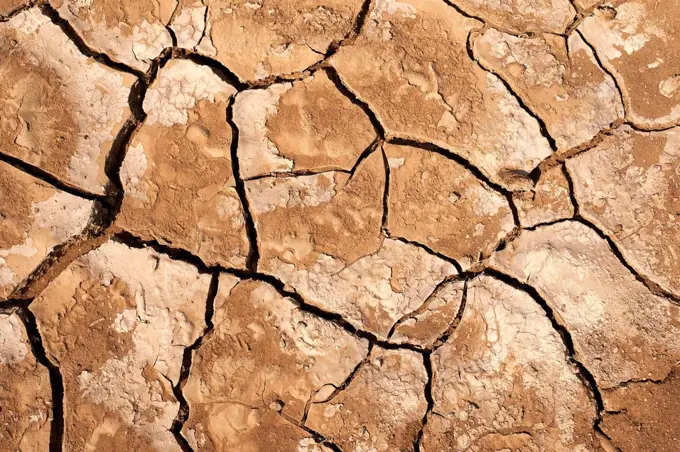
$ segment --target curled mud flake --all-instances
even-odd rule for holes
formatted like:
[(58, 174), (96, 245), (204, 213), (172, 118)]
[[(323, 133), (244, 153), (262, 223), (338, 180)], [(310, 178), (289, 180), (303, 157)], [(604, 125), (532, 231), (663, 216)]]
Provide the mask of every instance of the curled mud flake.
[(628, 127), (622, 127), (595, 148), (568, 161), (567, 166), (573, 177), (575, 195), (578, 202), (581, 215), (596, 224), (619, 246), (624, 257), (634, 268), (667, 290), (680, 296), (680, 269), (677, 263), (680, 252), (680, 194), (680, 130), (649, 133), (636, 132)]
[(562, 168), (558, 166), (549, 169), (543, 173), (534, 188), (530, 190), (516, 193), (513, 200), (517, 206), (521, 225), (525, 228), (531, 228), (543, 223), (548, 223), (572, 217), (574, 213), (574, 207), (570, 199), (570, 191), (569, 182)]
[(469, 170), (452, 160), (434, 152), (403, 146), (386, 145), (385, 150), (389, 160), (403, 162), (397, 167), (390, 168), (390, 180), (387, 223), (390, 234), (420, 243), (457, 261), (465, 268), (491, 253), (502, 239), (515, 228), (512, 212), (506, 198), (479, 180)]
[(0, 314), (0, 383), (0, 399), (2, 403), (0, 411), (0, 425), (2, 425), (2, 447), (8, 451), (31, 451), (48, 450), (49, 446), (52, 417), (50, 380), (48, 370), (37, 362), (31, 351), (31, 346), (24, 326), (16, 314)]
[(674, 51), (668, 50), (677, 48), (680, 43), (680, 17), (673, 8), (663, 8), (654, 0), (631, 0), (614, 7), (604, 7), (597, 10), (583, 21), (578, 30), (594, 48), (603, 64), (616, 78), (624, 96), (628, 119), (641, 127), (658, 128), (677, 124), (680, 120), (680, 93), (677, 80), (680, 69), (680, 56)]
[(407, 343), (417, 345), (423, 348), (429, 348), (448, 330), (460, 310), (463, 297), (464, 282), (460, 281), (450, 281), (438, 286), (419, 308), (405, 316), (397, 325), (390, 340), (397, 343)]
[(210, 444), (210, 450), (224, 450), (219, 444), (230, 444), (238, 439), (240, 423), (249, 416), (256, 416), (245, 427), (256, 428), (258, 412), (264, 409), (273, 409), (299, 422), (303, 420), (307, 401), (321, 388), (327, 386), (339, 387), (368, 353), (368, 342), (360, 339), (333, 323), (300, 309), (293, 300), (283, 297), (270, 285), (255, 281), (242, 281), (229, 290), (220, 290), (215, 301), (215, 318), (220, 320), (195, 354), (190, 376), (184, 390), (190, 409), (190, 417), (183, 429), (201, 430), (204, 444)]
[(368, 361), (359, 370), (346, 388), (329, 401), (312, 404), (306, 425), (323, 435), (344, 450), (367, 451), (412, 451), (427, 405), (424, 392), (428, 377), (420, 354), (406, 350), (387, 350), (377, 347), (372, 351)]
[(474, 53), (482, 65), (502, 77), (524, 101), (545, 123), (548, 131), (554, 139), (559, 150), (566, 150), (588, 142), (601, 130), (622, 119), (624, 114), (619, 92), (613, 79), (600, 68), (591, 50), (576, 32), (566, 40), (561, 36), (547, 34), (534, 37), (514, 37), (491, 28), (474, 38)]
[(477, 15), (483, 20), (495, 27), (511, 31), (516, 34), (535, 32), (563, 33), (574, 17), (576, 12), (569, 0), (452, 0), (451, 2), (471, 14)]
[(606, 412), (603, 416), (602, 429), (619, 449), (625, 452), (639, 451), (648, 452), (673, 449), (677, 443), (680, 424), (676, 413), (677, 401), (680, 396), (680, 376), (677, 367), (662, 381), (631, 382), (622, 387), (607, 391), (603, 394)]
[(252, 81), (278, 75), (299, 72), (322, 60), (333, 45), (346, 37), (351, 31), (363, 4), (362, 0), (330, 0), (316, 1), (312, 0), (294, 1), (260, 0), (251, 2), (210, 0), (204, 2), (208, 8), (208, 19), (206, 40), (210, 43), (201, 50), (211, 55), (228, 67), (242, 80)]
[(434, 406), (424, 430), (421, 450), (431, 452), (445, 450), (457, 451), (476, 450), (595, 450), (595, 437), (592, 429), (596, 415), (594, 406), (574, 367), (567, 362), (566, 349), (559, 334), (553, 328), (544, 311), (528, 294), (487, 276), (482, 276), (469, 283), (466, 308), (460, 323), (448, 341), (432, 355), (433, 382), (432, 387)]
[(230, 97), (236, 90), (224, 83), (212, 72), (187, 60), (173, 60), (164, 67), (147, 94), (144, 106), (148, 119), (135, 135), (121, 168), (121, 179), (126, 193), (116, 225), (145, 240), (153, 240), (187, 250), (201, 258), (208, 265), (218, 264), (227, 267), (244, 268), (249, 250), (243, 207), (237, 193), (232, 171), (231, 152), (232, 131), (224, 118)]
[(0, 163), (0, 198), (2, 202), (0, 210), (0, 300), (6, 299), (39, 265), (55, 247), (66, 242), (81, 233), (89, 222), (93, 205), (92, 201), (82, 199), (50, 187), (45, 183), (26, 174), (5, 163)]
[(159, 55), (164, 48), (172, 46), (172, 38), (166, 27), (177, 5), (177, 0), (142, 0), (128, 1), (106, 0), (52, 0), (51, 2), (62, 18), (66, 20), (90, 48), (99, 53), (108, 54), (112, 59), (142, 71), (148, 69), (150, 62)]
[(177, 262), (148, 249), (133, 249), (117, 242), (108, 242), (70, 264), (31, 305), (48, 355), (58, 363), (64, 382), (64, 450), (128, 450), (181, 451), (170, 429), (179, 407), (171, 387), (178, 383), (184, 350), (204, 331), (205, 306), (210, 279), (188, 264)]
[(0, 89), (4, 93), (0, 103), (0, 146), (3, 152), (40, 168), (67, 183), (97, 194), (103, 194), (108, 182), (104, 169), (105, 159), (120, 128), (129, 115), (128, 100), (129, 89), (134, 79), (89, 59), (81, 53), (62, 30), (34, 8), (18, 14), (9, 21), (0, 25)]
[(351, 177), (344, 173), (324, 173), (319, 175), (284, 178), (265, 178), (246, 182), (260, 245), (260, 266), (263, 271), (274, 275), (298, 291), (308, 302), (340, 314), (357, 327), (367, 329), (384, 338), (395, 322), (405, 314), (419, 307), (440, 281), (456, 272), (453, 266), (417, 247), (394, 240), (384, 240), (381, 235), (382, 201), (385, 178), (382, 154), (375, 152), (362, 162)]
[(529, 172), (551, 153), (550, 143), (541, 135), (539, 123), (527, 113), (499, 79), (485, 71), (470, 58), (467, 52), (467, 42), (470, 31), (483, 25), (479, 21), (465, 17), (444, 2), (376, 2), (360, 35), (354, 42), (343, 45), (330, 61), (337, 70), (343, 83), (376, 113), (388, 136), (434, 143), (464, 157), (497, 182), (505, 184), (499, 174), (506, 170), (520, 170)]
[(578, 221), (566, 221), (549, 226), (540, 227), (534, 231), (527, 231), (492, 258), (491, 265), (534, 287), (555, 312), (556, 316), (570, 333), (579, 359), (592, 374), (601, 389), (613, 388), (622, 382), (634, 379), (664, 379), (680, 357), (680, 342), (677, 337), (680, 330), (680, 312), (676, 306), (666, 299), (653, 294), (622, 264), (606, 242), (593, 230)]
[(238, 95), (234, 108), (234, 120), (240, 131), (238, 152), (241, 174), (246, 178), (277, 172), (304, 171), (351, 170), (361, 154), (377, 137), (370, 120), (359, 106), (355, 105), (339, 91), (324, 71), (317, 71), (314, 75), (297, 82), (271, 86), (266, 90), (247, 91)]

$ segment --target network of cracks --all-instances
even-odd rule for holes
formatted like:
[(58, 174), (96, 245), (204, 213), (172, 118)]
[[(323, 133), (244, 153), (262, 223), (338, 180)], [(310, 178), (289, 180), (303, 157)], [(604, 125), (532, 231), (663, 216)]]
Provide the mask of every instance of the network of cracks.
[(679, 227), (680, 203), (680, 83), (674, 46), (680, 38), (680, 15), (653, 0), (593, 1), (390, 0), (141, 2), (0, 0), (0, 252), (0, 450), (285, 451), (544, 451), (672, 451), (677, 447), (680, 345)]

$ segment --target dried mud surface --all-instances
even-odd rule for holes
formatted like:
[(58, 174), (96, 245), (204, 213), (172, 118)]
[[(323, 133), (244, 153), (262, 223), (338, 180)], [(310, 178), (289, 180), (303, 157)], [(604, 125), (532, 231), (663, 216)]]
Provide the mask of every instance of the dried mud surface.
[(680, 97), (680, 10), (671, 2), (652, 0), (215, 0), (0, 0), (0, 452), (328, 452), (455, 451), (486, 452), (675, 452), (680, 441)]

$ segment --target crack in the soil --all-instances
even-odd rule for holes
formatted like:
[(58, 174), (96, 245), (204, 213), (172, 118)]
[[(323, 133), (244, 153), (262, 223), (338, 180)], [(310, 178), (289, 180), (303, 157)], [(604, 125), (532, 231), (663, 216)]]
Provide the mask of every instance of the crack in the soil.
[(600, 426), (604, 409), (604, 404), (602, 395), (594, 376), (586, 366), (581, 362), (575, 349), (574, 342), (571, 333), (558, 317), (551, 305), (542, 296), (537, 289), (527, 283), (522, 281), (495, 268), (487, 268), (482, 273), (491, 277), (527, 294), (541, 307), (553, 328), (559, 335), (565, 348), (567, 362), (573, 366), (579, 378), (584, 386), (588, 391), (590, 397), (594, 402), (596, 410), (596, 415), (593, 427), (594, 431), (604, 434)]
[(548, 142), (549, 146), (553, 153), (557, 151), (558, 147), (554, 138), (550, 133), (547, 125), (538, 113), (526, 103), (520, 94), (512, 87), (511, 83), (507, 80), (498, 72), (485, 66), (474, 54), (472, 38), (472, 34), (479, 30), (471, 30), (468, 34), (467, 41), (466, 43), (468, 55), (472, 60), (476, 64), (484, 71), (493, 75), (501, 82), (508, 92), (517, 102), (520, 108), (535, 120), (539, 128), (541, 136)]
[(183, 389), (189, 378), (193, 361), (193, 354), (201, 347), (203, 340), (214, 330), (214, 304), (219, 288), (219, 273), (213, 273), (211, 279), (208, 293), (206, 301), (206, 310), (204, 318), (206, 326), (202, 334), (188, 347), (184, 349), (181, 369), (179, 378), (177, 384), (173, 386), (173, 393), (180, 405), (176, 416), (170, 429), (183, 452), (194, 452), (192, 448), (182, 433), (183, 428), (189, 417), (190, 411), (190, 407), (183, 393)]
[(582, 32), (576, 28), (572, 31), (577, 33), (581, 39), (591, 51), (600, 69), (611, 78), (618, 92), (624, 115), (623, 115), (626, 120), (629, 116), (629, 108), (628, 101), (625, 96), (620, 82), (614, 73), (604, 64), (597, 51), (594, 45), (588, 41)]
[(239, 197), (244, 213), (245, 224), (249, 245), (249, 250), (246, 262), (246, 268), (251, 272), (257, 271), (260, 254), (259, 253), (258, 235), (256, 225), (251, 211), (244, 180), (240, 173), (240, 163), (238, 154), (239, 130), (233, 118), (233, 110), (236, 96), (232, 96), (227, 107), (226, 114), (226, 121), (232, 129), (231, 152), (231, 156), (232, 170), (235, 183), (235, 188)]
[[(467, 302), (469, 280), (482, 274), (486, 274), (526, 293), (539, 304), (564, 343), (568, 362), (574, 366), (597, 408), (597, 418), (593, 429), (608, 438), (599, 426), (604, 408), (601, 394), (594, 377), (578, 359), (570, 332), (557, 318), (551, 307), (535, 288), (481, 262), (472, 270), (464, 272), (456, 261), (433, 251), (427, 246), (397, 237), (392, 238), (414, 245), (454, 265), (460, 274), (439, 283), (435, 290), (454, 279), (465, 281), (461, 306), (447, 329), (431, 347), (425, 348), (411, 344), (396, 344), (388, 341), (399, 321), (392, 327), (387, 340), (379, 339), (375, 334), (357, 328), (340, 314), (309, 303), (275, 276), (257, 272), (259, 253), (255, 223), (249, 208), (244, 179), (240, 177), (237, 151), (239, 130), (233, 120), (233, 96), (227, 108), (226, 121), (232, 128), (232, 162), (237, 191), (244, 209), (250, 245), (247, 269), (241, 270), (207, 265), (202, 259), (183, 249), (177, 249), (152, 241), (144, 241), (124, 231), (115, 233), (112, 229), (124, 196), (120, 175), (120, 168), (129, 144), (146, 117), (142, 107), (146, 91), (163, 65), (173, 58), (185, 58), (210, 68), (220, 77), (239, 91), (265, 88), (273, 84), (299, 80), (314, 74), (318, 70), (324, 70), (339, 91), (368, 116), (379, 137), (361, 156), (352, 170), (352, 175), (361, 160), (374, 151), (385, 141), (386, 131), (376, 114), (369, 105), (347, 87), (334, 67), (327, 65), (328, 60), (345, 44), (351, 44), (360, 34), (373, 2), (365, 0), (351, 30), (342, 40), (332, 43), (322, 60), (299, 73), (284, 74), (253, 82), (242, 81), (227, 67), (214, 59), (190, 50), (174, 47), (165, 49), (151, 64), (147, 73), (134, 69), (88, 47), (71, 25), (49, 4), (39, 2), (37, 6), (54, 23), (59, 26), (82, 53), (115, 70), (135, 75), (138, 79), (131, 90), (129, 103), (132, 115), (122, 127), (106, 160), (105, 171), (111, 183), (106, 195), (95, 195), (72, 186), (36, 167), (0, 153), (1, 160), (66, 192), (98, 202), (91, 227), (86, 235), (75, 238), (71, 243), (58, 246), (43, 263), (36, 274), (44, 277), (43, 286), (75, 259), (109, 238), (133, 247), (148, 247), (196, 267), (200, 272), (212, 275), (205, 316), (206, 330), (191, 346), (185, 348), (179, 382), (172, 389), (181, 405), (171, 430), (184, 452), (192, 450), (181, 431), (189, 415), (189, 407), (182, 390), (190, 374), (193, 354), (213, 328), (214, 303), (221, 273), (228, 273), (245, 280), (256, 280), (270, 284), (281, 295), (291, 299), (299, 309), (331, 322), (357, 337), (369, 341), (369, 353), (350, 374), (344, 383), (334, 390), (332, 398), (346, 388), (369, 358), (374, 346), (395, 350), (408, 350), (421, 354), (428, 377), (424, 392), (428, 406), (413, 447), (419, 452), (424, 429), (434, 406), (432, 393), (433, 375), (431, 355), (449, 339), (461, 321)], [(63, 380), (58, 367), (48, 358), (33, 314), (28, 308), (33, 298), (22, 298), (15, 301), (2, 302), (3, 309), (15, 309), (25, 325), (36, 359), (48, 369), (52, 388), (53, 417), (49, 451), (61, 451), (64, 431)], [(386, 141), (392, 144), (410, 146), (437, 153), (462, 165), (484, 184), (509, 199), (516, 227), (497, 247), (491, 255), (501, 250), (522, 232), (511, 191), (494, 182), (466, 158), (434, 144), (406, 138), (390, 137)], [(573, 189), (573, 182), (565, 167), (572, 202), (576, 213), (574, 219), (588, 226), (607, 242), (619, 261), (653, 292), (680, 303), (677, 297), (641, 275), (626, 262), (617, 246), (609, 236), (581, 216)], [(546, 158), (528, 177), (536, 183), (543, 169), (560, 164), (575, 155), (593, 148), (620, 126), (623, 122), (603, 130), (592, 140), (576, 149)], [(542, 134), (554, 151), (556, 146), (543, 121), (530, 109), (501, 76), (486, 68), (475, 58), (471, 48), (471, 32), (468, 36), (467, 49), (469, 57), (484, 70), (497, 76), (523, 109), (538, 122)], [(617, 79), (602, 64), (594, 49), (576, 28), (586, 14), (592, 14), (594, 7), (568, 28), (568, 33), (577, 32), (592, 51), (599, 65), (614, 80), (626, 112), (626, 102)], [(305, 425), (310, 407), (306, 407), (302, 423), (280, 415), (335, 451), (342, 449)], [(386, 231), (390, 171), (386, 155), (382, 152), (387, 176), (384, 195), (383, 229)], [(465, 12), (449, 0), (443, 0), (464, 16), (486, 22)], [(23, 290), (28, 294), (39, 278), (29, 278)], [(31, 2), (13, 11), (11, 15), (34, 6)], [(640, 126), (625, 122), (638, 131)]]
[(680, 306), (680, 296), (664, 288), (659, 284), (653, 281), (653, 279), (644, 275), (628, 262), (615, 239), (599, 227), (589, 219), (583, 216), (574, 188), (573, 176), (564, 164), (564, 174), (568, 182), (569, 188), (570, 199), (574, 207), (574, 218), (559, 220), (553, 223), (559, 223), (567, 221), (575, 221), (580, 223), (592, 230), (602, 239), (606, 241), (611, 251), (625, 268), (634, 276), (637, 281), (641, 283), (653, 294), (668, 300)]
[(17, 7), (10, 11), (6, 14), (0, 16), (0, 23), (6, 22), (10, 20), (15, 16), (25, 11), (30, 9), (35, 6), (37, 0), (31, 0), (26, 3)]
[(432, 354), (440, 347), (447, 342), (450, 337), (457, 328), (461, 321), (467, 305), (468, 287), (468, 277), (463, 277), (464, 284), (461, 304), (456, 315), (445, 332), (436, 340), (431, 348), (423, 351), (422, 356), (424, 365), (428, 378), (425, 386), (424, 393), (427, 404), (427, 409), (421, 421), (421, 426), (414, 440), (414, 452), (420, 452), (425, 429), (430, 417), (434, 411), (434, 399), (432, 389), (434, 378), (434, 372), (432, 364)]
[(126, 64), (115, 60), (105, 53), (95, 51), (86, 44), (84, 39), (80, 36), (73, 26), (66, 19), (62, 18), (58, 11), (48, 2), (40, 2), (37, 5), (42, 13), (51, 20), (51, 22), (62, 30), (83, 55), (92, 58), (96, 61), (109, 67), (114, 70), (131, 74), (144, 79), (145, 73)]
[(61, 452), (63, 448), (64, 422), (64, 383), (59, 367), (49, 359), (39, 331), (35, 317), (29, 308), (30, 300), (27, 301), (15, 311), (22, 321), (26, 330), (31, 346), (32, 352), (37, 361), (47, 369), (49, 375), (51, 390), (51, 399), (52, 414), (49, 447), (49, 452)]
[(359, 362), (340, 385), (336, 386), (332, 393), (326, 398), (320, 401), (313, 401), (318, 391), (314, 392), (309, 399), (305, 407), (304, 413), (302, 418), (301, 425), (305, 425), (311, 406), (315, 404), (324, 404), (330, 402), (346, 389), (352, 382), (354, 380), (361, 369), (370, 362), (375, 345), (374, 343), (369, 343), (366, 356)]
[(386, 140), (386, 132), (384, 127), (376, 114), (366, 101), (362, 100), (359, 96), (350, 89), (341, 78), (337, 70), (331, 66), (323, 68), (327, 76), (334, 84), (340, 93), (344, 95), (351, 103), (359, 107), (369, 119), (375, 130), (379, 138)]
[(58, 177), (43, 169), (38, 166), (26, 162), (14, 156), (8, 154), (0, 149), (0, 161), (9, 165), (37, 179), (50, 185), (59, 190), (77, 197), (93, 201), (98, 200), (105, 202), (107, 201), (107, 195), (98, 194), (88, 191), (66, 181), (63, 181)]

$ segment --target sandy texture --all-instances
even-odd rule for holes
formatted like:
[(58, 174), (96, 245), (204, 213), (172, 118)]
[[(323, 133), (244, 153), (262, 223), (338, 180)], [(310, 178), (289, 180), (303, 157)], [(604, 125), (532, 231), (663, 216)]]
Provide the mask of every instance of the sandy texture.
[(95, 193), (103, 193), (108, 182), (104, 169), (107, 155), (120, 128), (129, 115), (128, 101), (129, 89), (134, 79), (85, 57), (62, 31), (35, 8), (14, 16), (8, 22), (0, 23), (0, 88), (4, 94), (0, 102), (0, 142), (3, 152), (40, 167), (67, 183)]
[(0, 452), (675, 452), (680, 440), (680, 178), (680, 11), (673, 2), (645, 0), (0, 0)]
[(507, 175), (515, 171), (530, 171), (551, 152), (548, 142), (541, 136), (538, 123), (520, 105), (496, 76), (485, 71), (468, 57), (466, 46), (469, 31), (482, 26), (481, 22), (465, 17), (443, 2), (409, 2), (377, 1), (371, 11), (366, 25), (356, 42), (341, 48), (331, 61), (350, 90), (372, 107), (388, 134), (436, 143), (462, 155), (499, 183), (512, 184)]
[(172, 385), (178, 383), (184, 348), (192, 344), (205, 328), (204, 316), (209, 280), (208, 275), (201, 275), (190, 265), (174, 261), (149, 249), (133, 249), (115, 242), (108, 242), (70, 265), (31, 306), (37, 320), (48, 355), (59, 368), (64, 380), (65, 427), (64, 444), (67, 450), (120, 450), (181, 451), (169, 430), (180, 406), (172, 393)]
[(654, 0), (633, 0), (620, 3), (616, 8), (608, 7), (596, 10), (594, 14), (583, 21), (578, 30), (598, 53), (604, 66), (615, 76), (621, 88), (629, 119), (640, 126), (647, 127), (664, 127), (677, 124), (680, 119), (680, 78), (677, 70), (680, 59), (677, 48), (680, 41), (680, 15), (671, 9), (664, 8)]
[(219, 264), (228, 267), (244, 268), (249, 250), (243, 209), (235, 187), (231, 157), (232, 130), (225, 122), (227, 103), (236, 90), (223, 82), (209, 69), (186, 60), (170, 61), (161, 71), (145, 98), (144, 109), (148, 117), (133, 139), (121, 169), (121, 178), (126, 196), (117, 222), (118, 226), (146, 240), (153, 240), (187, 250), (199, 256), (209, 265)]
[(92, 202), (61, 191), (5, 163), (0, 163), (0, 217), (2, 224), (0, 231), (0, 300), (6, 299), (33, 272), (55, 247), (80, 234), (89, 223), (92, 210)]
[(359, 106), (355, 105), (340, 92), (324, 71), (318, 71), (315, 75), (293, 83), (275, 84), (265, 90), (246, 91), (238, 95), (234, 107), (234, 121), (240, 131), (238, 153), (242, 178), (246, 178), (284, 172), (293, 172), (340, 170), (351, 170), (362, 153), (377, 137), (370, 120)]
[(448, 341), (433, 356), (433, 385), (434, 411), (425, 427), (423, 451), (453, 450), (594, 450), (594, 436), (592, 429), (595, 411), (574, 367), (567, 362), (564, 345), (543, 311), (529, 295), (490, 277), (483, 276), (472, 281), (469, 287), (467, 307), (460, 324)]
[(259, 0), (242, 2), (231, 0), (224, 1), (208, 0), (208, 21), (206, 35), (209, 39), (203, 51), (227, 66), (242, 80), (254, 80), (301, 71), (322, 60), (332, 44), (342, 41), (351, 31), (362, 4), (361, 0)]
[(0, 412), (0, 432), (3, 450), (12, 451), (48, 451), (52, 415), (50, 382), (47, 369), (37, 362), (31, 351), (31, 346), (23, 323), (16, 314), (0, 314), (0, 380), (0, 398), (2, 405)]

